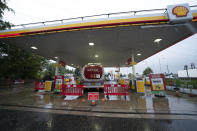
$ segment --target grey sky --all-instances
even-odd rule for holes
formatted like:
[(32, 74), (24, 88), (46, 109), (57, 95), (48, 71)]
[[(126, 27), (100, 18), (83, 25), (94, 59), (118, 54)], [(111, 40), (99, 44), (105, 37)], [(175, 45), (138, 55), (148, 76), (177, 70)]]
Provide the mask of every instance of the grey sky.
[[(6, 12), (4, 18), (14, 24), (20, 24), (36, 22), (41, 21), (60, 19), (76, 17), (106, 13), (127, 11), (136, 10), (156, 9), (161, 8), (166, 8), (167, 5), (182, 3), (189, 3), (189, 5), (197, 5), (197, 0), (96, 0), (98, 1), (90, 0), (32, 0), (9, 0), (8, 5), (15, 10), (15, 14)], [(156, 72), (160, 72), (159, 59), (161, 64), (161, 72), (167, 72), (167, 65), (168, 65), (170, 72), (176, 73), (178, 70), (182, 69), (185, 64), (189, 65), (190, 63), (194, 63), (197, 67), (197, 48), (196, 50), (197, 44), (197, 35), (193, 35), (192, 37), (185, 40), (147, 59), (137, 64), (136, 68), (136, 72), (141, 74), (144, 69), (149, 66)], [(131, 68), (120, 69), (124, 73), (131, 72)]]

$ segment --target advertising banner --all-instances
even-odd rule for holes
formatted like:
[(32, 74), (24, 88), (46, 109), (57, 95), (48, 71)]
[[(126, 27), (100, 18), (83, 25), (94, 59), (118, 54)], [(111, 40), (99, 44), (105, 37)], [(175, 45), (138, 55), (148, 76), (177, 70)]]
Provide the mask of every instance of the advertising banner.
[(99, 92), (88, 92), (88, 100), (99, 100)]
[(137, 93), (144, 93), (145, 92), (144, 81), (142, 80), (137, 80), (136, 83), (137, 89)]
[(52, 81), (45, 81), (45, 91), (51, 91)]
[(61, 76), (55, 76), (55, 85), (54, 92), (61, 92), (62, 84), (64, 84), (64, 76), (63, 75)]
[(35, 87), (33, 88), (37, 91), (38, 90), (44, 90), (45, 88), (45, 82), (40, 82), (36, 81), (35, 83)]
[(153, 94), (158, 94), (166, 90), (165, 79), (165, 78), (164, 74), (150, 74), (149, 76), (150, 80), (151, 88)]

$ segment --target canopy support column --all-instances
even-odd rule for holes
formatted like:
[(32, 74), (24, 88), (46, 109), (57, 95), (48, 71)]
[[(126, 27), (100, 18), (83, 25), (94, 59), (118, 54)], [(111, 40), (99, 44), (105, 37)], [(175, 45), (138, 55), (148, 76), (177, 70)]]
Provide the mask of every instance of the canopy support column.
[[(135, 79), (136, 77), (135, 68), (135, 64), (132, 64), (132, 72)], [(135, 62), (134, 51), (132, 51), (132, 62)]]
[(55, 75), (55, 76), (59, 75), (59, 58), (57, 58), (56, 62)]
[(133, 76), (132, 81), (132, 87), (135, 87), (135, 80), (136, 76), (135, 67), (134, 61), (135, 63), (135, 53), (133, 49), (132, 51), (132, 55), (131, 53), (132, 57), (132, 62), (131, 60), (132, 64), (132, 72)]

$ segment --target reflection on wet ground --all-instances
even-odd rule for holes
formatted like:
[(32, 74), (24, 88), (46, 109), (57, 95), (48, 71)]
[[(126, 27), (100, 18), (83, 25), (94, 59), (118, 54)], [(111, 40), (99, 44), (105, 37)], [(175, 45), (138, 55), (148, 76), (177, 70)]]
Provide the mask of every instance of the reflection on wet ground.
[(58, 114), (41, 112), (18, 111), (16, 110), (6, 110), (0, 109), (0, 118), (4, 118), (0, 120), (0, 126), (2, 131), (12, 130), (21, 131), (43, 131), (47, 130), (52, 131), (59, 131), (63, 130), (70, 131), (182, 131), (186, 130), (191, 131), (196, 131), (196, 120), (186, 120), (164, 119), (150, 119), (136, 118), (134, 119), (130, 118), (108, 117), (89, 116), (67, 115)]
[(176, 97), (174, 92), (167, 91), (166, 97), (156, 97), (152, 95), (149, 87), (146, 87), (146, 92), (143, 94), (139, 94), (132, 91), (130, 92), (129, 96), (104, 96), (101, 89), (99, 93), (99, 98), (104, 100), (99, 100), (96, 106), (91, 106), (89, 101), (87, 100), (88, 96), (87, 90), (84, 96), (69, 96), (65, 97), (49, 92), (40, 91), (36, 92), (31, 88), (19, 88), (8, 90), (1, 90), (0, 95), (0, 130), (22, 130), (26, 131), (31, 130), (41, 131), (46, 130), (77, 130), (90, 131), (94, 130), (103, 131), (101, 130), (112, 131), (128, 131), (132, 130), (139, 131), (179, 131), (185, 131), (183, 130), (194, 131), (197, 129), (196, 122), (197, 124), (197, 97), (191, 97), (182, 93), (180, 97)]
[[(20, 92), (15, 93), (15, 91), (5, 94), (2, 91), (0, 94), (0, 104), (9, 105), (14, 105), (25, 106), (36, 107), (60, 109), (75, 109), (86, 110), (103, 111), (107, 111), (112, 112), (117, 110), (121, 112), (144, 113), (170, 113), (193, 114), (197, 114), (197, 97), (190, 97), (182, 93), (180, 97), (176, 97), (174, 92), (167, 91), (166, 97), (156, 97), (152, 95), (149, 87), (146, 87), (146, 94), (138, 94), (131, 91), (129, 96), (108, 96), (108, 97), (103, 95), (102, 91), (99, 92), (99, 98), (106, 100), (104, 101), (99, 100), (96, 106), (92, 107), (87, 99), (88, 95), (87, 90), (84, 96), (69, 96), (65, 97), (58, 94), (54, 94), (50, 92), (46, 92), (40, 91), (35, 93), (32, 88), (22, 88)], [(85, 99), (85, 101), (82, 100)]]

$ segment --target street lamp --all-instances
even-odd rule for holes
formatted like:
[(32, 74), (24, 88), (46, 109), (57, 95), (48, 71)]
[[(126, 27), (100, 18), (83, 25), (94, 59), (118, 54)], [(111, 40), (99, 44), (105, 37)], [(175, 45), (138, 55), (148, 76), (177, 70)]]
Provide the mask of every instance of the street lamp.
[[(162, 73), (161, 62), (159, 57), (159, 61), (160, 73)], [(167, 58), (160, 58), (164, 60), (165, 59)]]

